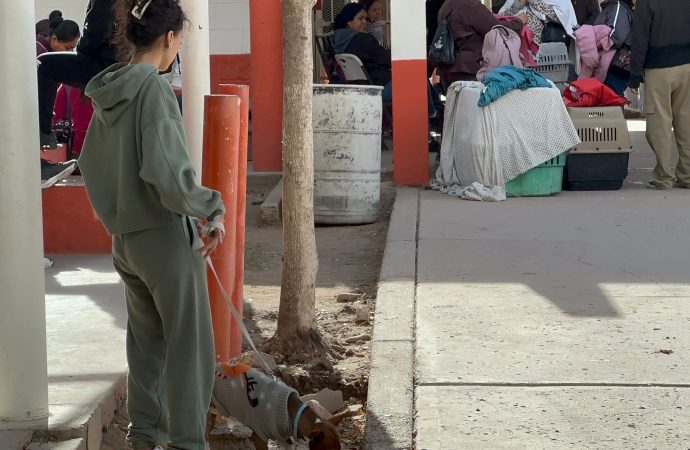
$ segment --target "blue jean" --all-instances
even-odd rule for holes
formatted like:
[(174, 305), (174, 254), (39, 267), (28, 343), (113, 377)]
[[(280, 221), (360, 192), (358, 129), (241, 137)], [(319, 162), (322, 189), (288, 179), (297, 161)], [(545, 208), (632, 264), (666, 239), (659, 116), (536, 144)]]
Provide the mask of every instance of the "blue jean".
[(630, 77), (621, 75), (616, 73), (609, 72), (604, 82), (605, 85), (609, 87), (616, 92), (619, 96), (624, 96), (625, 90), (627, 89)]

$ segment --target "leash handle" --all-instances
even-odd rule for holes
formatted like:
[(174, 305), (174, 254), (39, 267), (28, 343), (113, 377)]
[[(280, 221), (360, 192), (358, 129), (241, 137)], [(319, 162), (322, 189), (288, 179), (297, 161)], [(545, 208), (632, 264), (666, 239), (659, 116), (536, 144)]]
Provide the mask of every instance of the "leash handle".
[(232, 303), (229, 296), (224, 288), (212, 262), (210, 256), (206, 256), (206, 261), (217, 283), (234, 319), (241, 329), (242, 333), (249, 343), (251, 347), (263, 364), (265, 368), (272, 377), (276, 380), (276, 376), (257, 349), (237, 310)]

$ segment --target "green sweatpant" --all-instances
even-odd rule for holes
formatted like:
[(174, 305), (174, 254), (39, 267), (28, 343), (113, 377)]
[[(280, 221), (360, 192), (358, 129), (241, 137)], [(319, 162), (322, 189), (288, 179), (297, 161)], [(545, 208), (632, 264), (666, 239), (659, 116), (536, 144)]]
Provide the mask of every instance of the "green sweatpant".
[(215, 357), (206, 275), (206, 265), (200, 253), (195, 250), (200, 244), (200, 240), (190, 220), (184, 216), (168, 224), (152, 229), (113, 236), (113, 258), (115, 267), (124, 282), (128, 316), (127, 334), (128, 384), (128, 410), (131, 421), (127, 438), (134, 450), (170, 442), (169, 448), (183, 450), (205, 450), (204, 434), (206, 417), (212, 392)]

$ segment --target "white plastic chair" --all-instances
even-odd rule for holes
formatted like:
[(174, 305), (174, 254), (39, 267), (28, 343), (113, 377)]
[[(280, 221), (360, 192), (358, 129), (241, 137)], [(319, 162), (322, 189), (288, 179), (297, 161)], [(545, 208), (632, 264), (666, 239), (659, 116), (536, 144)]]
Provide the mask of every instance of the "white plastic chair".
[[(374, 85), (360, 58), (353, 54), (342, 53), (335, 55), (335, 59), (341, 70), (346, 81), (350, 83), (357, 84), (355, 83)], [(390, 111), (392, 104), (387, 102), (383, 102), (382, 111), (385, 118), (388, 122), (392, 124), (392, 113)], [(386, 151), (388, 149), (384, 141), (382, 139), (382, 145)]]
[(365, 81), (369, 84), (373, 84), (360, 58), (353, 54), (342, 53), (335, 56), (336, 61), (340, 67), (347, 82), (361, 81)]

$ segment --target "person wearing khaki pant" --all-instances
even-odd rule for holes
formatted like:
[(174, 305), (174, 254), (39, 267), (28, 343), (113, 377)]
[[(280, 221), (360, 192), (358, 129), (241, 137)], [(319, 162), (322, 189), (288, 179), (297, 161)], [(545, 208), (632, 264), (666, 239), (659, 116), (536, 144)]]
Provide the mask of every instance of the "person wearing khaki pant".
[[(647, 124), (646, 137), (656, 156), (657, 162), (652, 179), (646, 185), (651, 188), (669, 189), (673, 187), (690, 188), (690, 10), (687, 0), (637, 0), (632, 35), (631, 74), (630, 87), (635, 95), (644, 79), (646, 96), (645, 109)], [(678, 152), (678, 162), (674, 172), (671, 166), (675, 147)]]
[[(647, 69), (645, 74), (647, 102), (646, 106), (647, 128), (646, 137), (656, 156), (657, 163), (653, 173), (653, 182), (655, 187), (664, 189), (671, 188), (675, 181), (677, 187), (690, 188), (690, 63), (681, 66), (659, 69)], [(678, 151), (678, 162), (674, 173), (672, 169), (672, 161), (675, 147)]]

